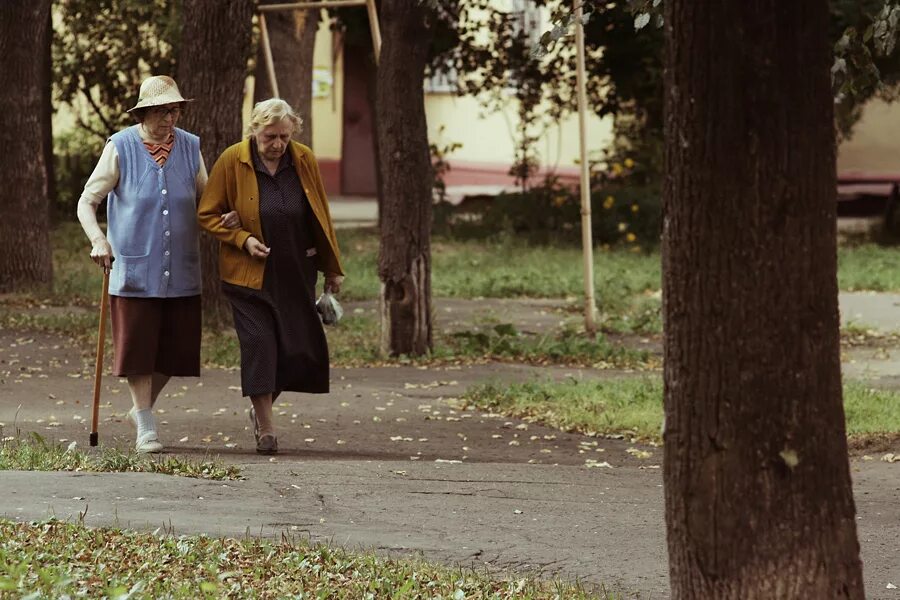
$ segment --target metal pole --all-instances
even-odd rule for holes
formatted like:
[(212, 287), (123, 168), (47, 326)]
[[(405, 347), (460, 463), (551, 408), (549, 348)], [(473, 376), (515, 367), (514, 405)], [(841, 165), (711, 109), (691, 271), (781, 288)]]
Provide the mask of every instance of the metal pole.
[(259, 21), (261, 33), (261, 40), (263, 44), (264, 55), (268, 76), (273, 97), (280, 97), (275, 74), (273, 57), (266, 24), (265, 15), (261, 12), (259, 15)]
[(580, 155), (581, 177), (580, 181), (584, 278), (585, 306), (585, 330), (590, 335), (594, 335), (596, 331), (595, 315), (596, 311), (594, 283), (592, 229), (589, 166), (587, 157), (586, 122), (587, 101), (586, 94), (585, 61), (584, 31), (583, 24), (583, 0), (574, 0), (575, 4), (577, 60), (577, 90), (579, 114)]
[(367, 7), (375, 60), (376, 66), (379, 65), (382, 42), (378, 16), (374, 0), (366, 0), (366, 5)]

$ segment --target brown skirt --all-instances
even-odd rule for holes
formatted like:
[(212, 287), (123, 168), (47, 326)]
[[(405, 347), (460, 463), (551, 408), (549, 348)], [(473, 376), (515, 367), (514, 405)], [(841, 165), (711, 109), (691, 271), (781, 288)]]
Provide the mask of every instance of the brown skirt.
[(111, 318), (115, 355), (113, 369), (114, 376), (147, 375), (155, 372), (170, 376), (200, 376), (201, 304), (200, 295), (175, 298), (145, 298), (110, 296)]

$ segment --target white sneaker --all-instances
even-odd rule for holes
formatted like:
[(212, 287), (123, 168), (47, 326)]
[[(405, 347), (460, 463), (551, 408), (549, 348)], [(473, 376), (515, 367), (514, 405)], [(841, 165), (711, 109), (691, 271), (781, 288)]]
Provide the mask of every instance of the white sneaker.
[(135, 446), (135, 450), (139, 453), (158, 453), (162, 451), (164, 447), (159, 440), (158, 435), (155, 431), (150, 431), (138, 437)]

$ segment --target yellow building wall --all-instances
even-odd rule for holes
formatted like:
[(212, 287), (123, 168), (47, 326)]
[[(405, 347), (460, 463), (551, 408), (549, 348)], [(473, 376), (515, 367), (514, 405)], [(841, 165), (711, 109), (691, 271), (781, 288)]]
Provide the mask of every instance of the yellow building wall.
[(861, 171), (874, 174), (883, 173), (900, 173), (900, 105), (891, 105), (880, 99), (874, 99), (867, 103), (863, 111), (862, 117), (855, 127), (851, 138), (841, 143), (838, 149), (838, 158), (837, 165), (839, 174), (855, 171)]
[[(454, 161), (509, 164), (514, 163), (518, 121), (517, 104), (514, 100), (502, 111), (487, 114), (474, 97), (460, 97), (444, 93), (426, 94), (426, 111), (430, 141), (442, 147), (454, 141), (463, 145), (449, 156), (451, 166)], [(545, 129), (536, 149), (542, 168), (576, 167), (579, 159), (579, 136), (577, 115), (571, 115), (560, 122)], [(601, 119), (592, 113), (587, 120), (587, 138), (589, 154), (603, 149), (609, 145), (613, 138), (612, 119)]]
[(319, 91), (315, 93), (312, 101), (313, 147), (318, 158), (337, 160), (341, 157), (343, 130), (342, 112), (343, 100), (343, 60), (340, 54), (334, 61), (332, 55), (332, 35), (327, 22), (322, 19), (316, 39), (314, 55), (314, 79)]

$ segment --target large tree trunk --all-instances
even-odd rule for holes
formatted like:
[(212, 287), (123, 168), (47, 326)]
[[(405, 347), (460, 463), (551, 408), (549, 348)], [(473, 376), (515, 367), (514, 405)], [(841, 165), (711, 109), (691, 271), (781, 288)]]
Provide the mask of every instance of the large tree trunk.
[[(242, 109), (248, 60), (251, 52), (254, 0), (193, 0), (184, 3), (182, 40), (178, 82), (185, 97), (194, 98), (180, 124), (183, 128), (200, 136), (202, 152), (209, 170), (225, 148), (240, 141), (242, 134)], [(218, 241), (204, 232), (201, 239), (201, 258), (203, 273), (203, 307), (206, 323), (216, 326), (229, 322), (230, 309), (221, 291), (218, 267)]]
[(381, 239), (379, 269), (382, 286), (380, 302), (382, 323), (382, 350), (394, 354), (422, 355), (432, 349), (430, 235), (432, 178), (424, 104), (423, 80), (431, 33), (425, 25), (423, 4), (406, 0), (384, 0), (381, 10), (383, 41), (376, 89), (376, 113), (380, 122), (377, 130), (383, 193), (380, 222)]
[(722, 0), (710, 3), (671, 0), (666, 3), (666, 164), (663, 249), (665, 347), (665, 493), (671, 587), (675, 599), (864, 598), (842, 406), (836, 271), (836, 174), (827, 0)]
[[(280, 97), (289, 103), (295, 111), (304, 121), (302, 131), (295, 137), (304, 145), (312, 146), (312, 81), (315, 39), (320, 20), (321, 8), (307, 10), (289, 10), (266, 13), (266, 21), (272, 52), (274, 66)], [(254, 98), (256, 102), (270, 98), (273, 94), (266, 69), (263, 46), (260, 41), (256, 60)], [(259, 4), (283, 4), (283, 0), (264, 0)]]
[(48, 120), (44, 118), (50, 92), (50, 86), (45, 61), (50, 41), (50, 0), (8, 0), (0, 13), (0, 111), (4, 123), (0, 130), (0, 145), (4, 150), (4, 157), (0, 164), (0, 206), (4, 215), (0, 222), (0, 293), (45, 289), (52, 283), (52, 258), (49, 233), (48, 176), (47, 150), (44, 146), (50, 137)]

